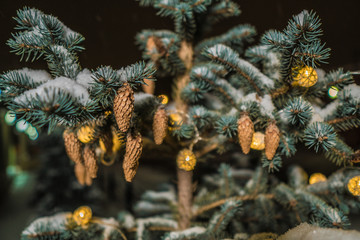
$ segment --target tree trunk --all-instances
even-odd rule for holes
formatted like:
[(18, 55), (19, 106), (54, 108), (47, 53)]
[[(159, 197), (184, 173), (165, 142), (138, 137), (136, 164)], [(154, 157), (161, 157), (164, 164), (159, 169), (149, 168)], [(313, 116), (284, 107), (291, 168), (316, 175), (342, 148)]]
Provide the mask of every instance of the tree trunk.
[(179, 229), (182, 230), (186, 229), (190, 227), (192, 211), (192, 198), (193, 192), (192, 181), (193, 171), (186, 171), (181, 169), (177, 167), (178, 187), (178, 214), (179, 212), (178, 225)]

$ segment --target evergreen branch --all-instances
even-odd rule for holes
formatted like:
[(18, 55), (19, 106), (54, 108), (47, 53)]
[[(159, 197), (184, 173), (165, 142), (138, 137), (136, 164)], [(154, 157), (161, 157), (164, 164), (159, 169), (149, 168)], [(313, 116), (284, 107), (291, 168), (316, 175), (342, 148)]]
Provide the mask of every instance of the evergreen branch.
[(344, 87), (353, 83), (354, 83), (354, 80), (352, 74), (349, 72), (344, 72), (342, 68), (337, 69), (339, 70), (332, 71), (328, 73), (325, 77), (326, 83), (326, 88), (328, 88), (334, 86), (338, 88), (340, 90), (344, 88)]
[[(245, 195), (243, 196), (238, 196), (221, 199), (206, 205), (201, 207), (194, 212), (192, 216), (194, 218), (202, 214), (203, 213), (213, 209), (222, 205), (228, 201), (250, 201), (254, 200), (260, 196), (258, 195)], [(270, 199), (274, 198), (274, 195), (272, 194), (263, 194), (262, 196), (266, 197), (266, 198)]]
[(235, 108), (237, 108), (237, 106), (233, 98), (220, 86), (216, 84), (215, 83), (215, 82), (206, 77), (199, 74), (197, 74), (196, 77), (207, 83), (211, 85), (214, 90), (224, 96), (224, 97), (228, 102), (229, 103)]
[(357, 119), (357, 116), (356, 115), (353, 115), (349, 116), (345, 116), (336, 118), (329, 120), (328, 120), (325, 122), (331, 125), (333, 125), (345, 122), (349, 120), (356, 119)]
[(336, 133), (333, 127), (330, 125), (326, 123), (318, 122), (314, 122), (316, 123), (312, 124), (305, 129), (304, 133), (304, 137), (305, 145), (310, 147), (314, 147), (316, 152), (318, 151), (320, 147), (325, 151), (326, 151), (336, 145)]
[(214, 45), (219, 44), (223, 44), (235, 49), (238, 51), (242, 51), (242, 48), (245, 43), (248, 43), (252, 41), (254, 36), (256, 32), (255, 28), (252, 26), (247, 24), (242, 24), (244, 25), (239, 25), (231, 29), (225, 33), (219, 36), (208, 39), (205, 40), (199, 43), (195, 48), (196, 51), (199, 52), (208, 47), (212, 47)]
[(275, 89), (272, 89), (270, 93), (272, 99), (279, 97), (281, 95), (283, 95), (287, 93), (290, 89), (291, 88), (287, 85), (284, 85), (280, 87)]
[[(244, 69), (240, 68), (239, 64), (245, 62), (241, 62), (239, 57), (237, 53), (236, 53), (228, 47), (225, 46), (221, 44), (219, 44), (205, 50), (203, 54), (212, 60), (230, 68), (231, 69), (235, 71), (247, 80), (259, 96), (263, 97), (263, 93), (257, 85), (254, 80), (247, 71), (244, 71)], [(254, 68), (248, 71), (254, 71), (255, 67), (253, 67), (250, 63), (247, 64)], [(254, 74), (256, 73), (258, 72), (254, 72)]]
[(241, 201), (235, 201), (231, 200), (226, 202), (222, 205), (221, 209), (218, 213), (214, 214), (212, 218), (210, 219), (208, 228), (207, 230), (208, 234), (216, 234), (225, 229), (226, 227), (232, 219), (237, 212), (242, 203)]

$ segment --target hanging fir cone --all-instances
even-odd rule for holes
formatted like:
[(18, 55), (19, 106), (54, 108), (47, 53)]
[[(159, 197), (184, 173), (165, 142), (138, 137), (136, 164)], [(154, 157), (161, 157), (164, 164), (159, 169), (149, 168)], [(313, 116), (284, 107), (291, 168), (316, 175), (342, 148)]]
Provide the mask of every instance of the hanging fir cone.
[(135, 175), (139, 164), (139, 159), (141, 155), (143, 146), (141, 134), (139, 133), (133, 135), (130, 131), (127, 135), (126, 150), (124, 157), (123, 164), (123, 169), (126, 181), (131, 182)]
[(89, 145), (86, 145), (84, 149), (83, 154), (84, 163), (86, 171), (86, 175), (91, 178), (96, 178), (98, 169), (97, 160), (96, 154), (94, 149)]
[(143, 91), (146, 93), (150, 94), (154, 94), (155, 88), (155, 82), (152, 80), (148, 79), (144, 79), (144, 82), (147, 84), (142, 84)]
[(85, 183), (87, 186), (91, 186), (93, 181), (93, 179), (88, 172), (84, 172), (86, 173), (85, 176)]
[(265, 134), (265, 154), (268, 160), (272, 160), (272, 159), (274, 156), (279, 145), (280, 139), (280, 131), (276, 125), (275, 122), (271, 122), (266, 129)]
[(75, 175), (79, 183), (83, 186), (85, 184), (86, 178), (86, 170), (84, 165), (82, 164), (84, 163), (77, 163), (74, 165), (74, 169)]
[(66, 152), (70, 159), (76, 163), (81, 163), (82, 161), (82, 156), (81, 151), (82, 153), (82, 148), (81, 143), (75, 133), (68, 130), (65, 130), (63, 134), (64, 143)]
[(252, 121), (249, 116), (244, 114), (244, 115), (241, 116), (237, 123), (238, 125), (238, 136), (239, 142), (241, 146), (242, 150), (245, 154), (248, 154), (250, 152), (250, 148), (254, 131), (254, 125)]
[(153, 128), (154, 140), (157, 145), (163, 144), (162, 143), (164, 138), (165, 138), (168, 126), (168, 117), (166, 113), (166, 111), (164, 107), (160, 106), (157, 110), (154, 115), (153, 122)]
[(130, 121), (132, 114), (134, 106), (134, 93), (129, 84), (128, 83), (124, 83), (122, 87), (118, 89), (117, 94), (114, 100), (113, 107), (115, 118), (120, 131), (124, 132), (128, 132), (127, 131), (130, 125)]
[(112, 132), (109, 128), (107, 131), (106, 129), (100, 137), (100, 143), (101, 149), (105, 148), (104, 149), (107, 154), (112, 154), (113, 146), (113, 137)]

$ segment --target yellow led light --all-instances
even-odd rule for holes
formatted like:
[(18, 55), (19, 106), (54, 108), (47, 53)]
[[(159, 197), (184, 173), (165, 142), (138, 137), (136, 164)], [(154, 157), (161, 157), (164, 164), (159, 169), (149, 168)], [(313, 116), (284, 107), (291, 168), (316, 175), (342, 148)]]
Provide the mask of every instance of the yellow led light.
[(331, 86), (328, 90), (328, 96), (332, 99), (338, 98), (337, 97), (339, 90), (336, 86)]
[(253, 135), (251, 145), (251, 149), (258, 150), (263, 150), (265, 147), (265, 135), (263, 133), (259, 132), (255, 132)]
[(320, 173), (314, 173), (310, 176), (309, 181), (310, 186), (312, 184), (314, 184), (319, 182), (323, 182), (327, 180), (327, 178), (324, 174)]
[(293, 68), (293, 71), (296, 72), (296, 75), (293, 75), (293, 80), (292, 84), (293, 86), (310, 87), (316, 84), (317, 80), (318, 80), (318, 76), (314, 68), (313, 68), (309, 66), (305, 66), (298, 69), (297, 68)]
[(93, 136), (95, 131), (94, 128), (93, 128), (89, 126), (82, 126), (77, 132), (78, 139), (83, 143), (88, 143), (92, 140), (94, 136)]
[(161, 99), (161, 104), (165, 104), (164, 105), (168, 103), (169, 99), (168, 96), (164, 95), (160, 95), (157, 97)]
[(196, 165), (196, 157), (194, 153), (191, 150), (187, 149), (183, 149), (178, 153), (177, 160), (177, 166), (181, 169), (185, 170), (186, 171), (190, 171), (194, 169)]
[(182, 122), (183, 120), (181, 115), (177, 113), (173, 113), (169, 115), (169, 130), (172, 131), (176, 129), (178, 127), (182, 125)]
[(347, 187), (350, 193), (355, 196), (360, 196), (360, 176), (354, 176), (356, 177), (352, 177), (348, 182)]
[(74, 221), (75, 221), (77, 225), (81, 225), (83, 226), (89, 223), (92, 218), (92, 211), (90, 207), (86, 206), (81, 206), (74, 211), (72, 216)]

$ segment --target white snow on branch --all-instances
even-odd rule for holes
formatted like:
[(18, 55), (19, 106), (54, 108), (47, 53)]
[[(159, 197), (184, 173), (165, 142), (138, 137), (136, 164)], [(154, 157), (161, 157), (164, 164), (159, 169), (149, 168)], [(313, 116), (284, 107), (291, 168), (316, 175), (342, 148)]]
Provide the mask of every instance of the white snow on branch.
[(247, 61), (240, 58), (238, 58), (237, 61), (237, 65), (242, 69), (247, 69), (254, 75), (257, 80), (261, 80), (259, 81), (268, 88), (273, 88), (274, 86), (274, 81), (267, 76), (263, 74), (260, 70), (253, 65)]
[(47, 82), (34, 89), (27, 91), (22, 94), (13, 100), (18, 103), (23, 103), (33, 98), (39, 97), (42, 101), (46, 102), (50, 102), (54, 99), (49, 99), (49, 94), (44, 90), (47, 89), (49, 90), (54, 89), (59, 89), (64, 91), (68, 93), (73, 97), (80, 103), (85, 106), (89, 100), (89, 94), (87, 90), (83, 86), (68, 78), (64, 77), (59, 77), (55, 79)]
[(17, 70), (15, 70), (19, 73), (24, 74), (30, 77), (34, 83), (44, 83), (52, 79), (51, 75), (47, 72), (43, 70), (35, 70), (31, 69), (24, 67), (26, 68), (24, 68)]
[(176, 200), (175, 192), (174, 189), (169, 189), (171, 190), (167, 191), (158, 192), (150, 190), (145, 192), (142, 197), (143, 199), (148, 200), (155, 202), (175, 202)]
[(257, 102), (259, 103), (260, 111), (262, 114), (267, 116), (271, 118), (274, 118), (273, 114), (272, 114), (275, 109), (275, 107), (272, 102), (271, 96), (267, 94), (262, 97), (258, 97), (256, 93), (252, 93), (247, 95), (242, 99), (245, 101), (250, 101)]
[(139, 240), (143, 240), (144, 238), (143, 234), (144, 234), (145, 231), (147, 226), (166, 227), (168, 227), (176, 229), (178, 226), (177, 222), (173, 220), (161, 218), (146, 218), (144, 219), (139, 219), (136, 221), (137, 223), (136, 239)]
[(45, 225), (46, 226), (46, 230), (57, 230), (57, 231), (61, 230), (65, 230), (65, 225), (67, 218), (71, 213), (59, 213), (57, 214), (49, 217), (45, 217), (39, 218), (32, 222), (22, 233), (22, 235), (26, 235), (39, 234), (39, 229), (44, 229)]
[(343, 90), (347, 96), (348, 95), (350, 94), (354, 100), (359, 101), (360, 101), (360, 86), (354, 83), (355, 84), (351, 84), (345, 87)]
[(134, 208), (136, 212), (139, 212), (145, 214), (154, 214), (167, 212), (171, 211), (170, 205), (169, 205), (166, 203), (152, 203), (148, 201), (143, 201), (143, 200), (137, 202)]
[(78, 74), (76, 78), (76, 82), (83, 86), (87, 89), (89, 89), (91, 87), (91, 83), (95, 82), (94, 81), (93, 77), (92, 79), (92, 75), (91, 71), (86, 68), (85, 68)]
[(320, 122), (324, 121), (327, 117), (331, 116), (339, 105), (341, 101), (337, 100), (335, 101), (334, 101), (329, 104), (327, 104), (325, 108), (321, 108), (315, 105), (313, 105), (313, 115), (311, 120), (310, 123), (311, 124), (315, 122)]
[(195, 227), (189, 228), (183, 231), (176, 231), (170, 232), (170, 233), (166, 238), (165, 236), (164, 240), (172, 240), (185, 239), (187, 238), (199, 236), (201, 234), (205, 233), (206, 229), (202, 227), (197, 226)]

